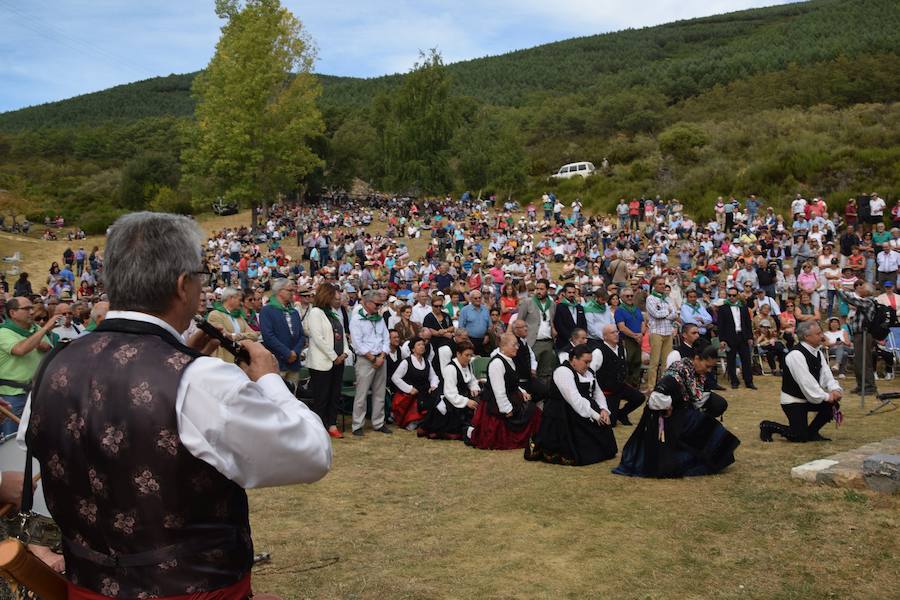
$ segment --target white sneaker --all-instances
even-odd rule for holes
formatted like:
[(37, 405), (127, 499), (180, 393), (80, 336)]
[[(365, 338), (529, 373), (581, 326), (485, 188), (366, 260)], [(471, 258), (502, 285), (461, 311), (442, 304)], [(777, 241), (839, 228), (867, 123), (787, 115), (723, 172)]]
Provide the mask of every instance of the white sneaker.
[(846, 375), (844, 374), (839, 374), (838, 377), (840, 379), (845, 379), (846, 377)]

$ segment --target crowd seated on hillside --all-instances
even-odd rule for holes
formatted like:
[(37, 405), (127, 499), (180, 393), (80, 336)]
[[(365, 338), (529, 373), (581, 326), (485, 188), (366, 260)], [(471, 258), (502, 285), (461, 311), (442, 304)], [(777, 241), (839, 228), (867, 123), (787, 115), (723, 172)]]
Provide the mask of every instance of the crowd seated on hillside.
[[(427, 438), (454, 439), (482, 449), (521, 448), (527, 459), (577, 465), (612, 459), (619, 452), (611, 428), (632, 426), (631, 418), (641, 414), (617, 473), (646, 476), (680, 476), (717, 472), (731, 463), (738, 441), (716, 420), (727, 408), (723, 383), (755, 389), (754, 377), (784, 374), (788, 353), (801, 346), (795, 330), (807, 320), (822, 323), (823, 346), (838, 381), (851, 372), (869, 392), (877, 385), (871, 365), (861, 363), (862, 316), (874, 303), (887, 308), (888, 325), (896, 325), (900, 309), (895, 289), (900, 258), (900, 203), (889, 210), (876, 192), (851, 200), (843, 213), (829, 212), (825, 199), (796, 197), (783, 216), (758, 197), (717, 199), (705, 220), (687, 214), (678, 199), (644, 198), (620, 199), (611, 215), (587, 214), (578, 198), (566, 203), (551, 193), (524, 204), (472, 197), (427, 200), (382, 196), (366, 198), (330, 197), (303, 204), (276, 204), (258, 215), (259, 226), (218, 230), (208, 237), (203, 269), (208, 281), (199, 309), (235, 340), (260, 338), (277, 357), (283, 375), (320, 416), (332, 437), (343, 438), (336, 416), (347, 412), (354, 437), (365, 437), (367, 415), (373, 431), (390, 435), (394, 423)], [(54, 339), (89, 334), (103, 317), (102, 252), (69, 249), (34, 289), (27, 273), (21, 274), (12, 292), (3, 280), (4, 300), (26, 297), (43, 317), (70, 316)], [(892, 376), (894, 349), (889, 339), (873, 341), (871, 351), (885, 377)], [(672, 439), (688, 454), (670, 454)]]

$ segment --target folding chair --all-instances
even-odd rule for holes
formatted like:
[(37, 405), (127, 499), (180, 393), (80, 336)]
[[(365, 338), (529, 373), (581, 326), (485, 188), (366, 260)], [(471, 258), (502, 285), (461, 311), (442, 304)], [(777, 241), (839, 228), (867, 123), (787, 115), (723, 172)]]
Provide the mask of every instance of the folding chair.
[(476, 356), (472, 358), (471, 366), (473, 374), (478, 381), (483, 384), (486, 380), (487, 376), (487, 369), (490, 361), (490, 357)]
[(752, 358), (753, 362), (759, 367), (760, 371), (760, 375), (767, 375), (773, 373), (766, 373), (766, 368), (767, 362), (765, 359), (765, 355), (767, 351), (763, 349), (760, 345), (754, 345), (753, 357)]
[(900, 327), (891, 327), (885, 345), (885, 349), (890, 351), (893, 357), (892, 373), (895, 378), (900, 370)]
[(353, 406), (356, 388), (355, 387), (355, 367), (346, 364), (344, 367), (341, 392), (338, 410), (341, 420), (341, 432), (345, 432), (345, 420), (348, 415), (352, 416)]

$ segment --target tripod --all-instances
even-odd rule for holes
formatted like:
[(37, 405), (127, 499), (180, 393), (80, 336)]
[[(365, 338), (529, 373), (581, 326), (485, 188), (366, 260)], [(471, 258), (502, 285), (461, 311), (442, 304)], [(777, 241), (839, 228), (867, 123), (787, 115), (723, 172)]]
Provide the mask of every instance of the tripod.
[[(890, 393), (879, 394), (874, 397), (880, 403), (864, 415), (869, 416), (877, 414), (884, 414), (880, 411), (889, 412), (897, 409), (899, 407), (892, 401), (900, 397), (900, 393), (896, 392), (888, 392)], [(866, 354), (868, 350), (868, 333), (864, 331), (862, 334), (862, 371), (860, 375), (860, 386), (861, 408), (865, 409), (865, 399), (866, 383), (865, 379), (866, 371)]]

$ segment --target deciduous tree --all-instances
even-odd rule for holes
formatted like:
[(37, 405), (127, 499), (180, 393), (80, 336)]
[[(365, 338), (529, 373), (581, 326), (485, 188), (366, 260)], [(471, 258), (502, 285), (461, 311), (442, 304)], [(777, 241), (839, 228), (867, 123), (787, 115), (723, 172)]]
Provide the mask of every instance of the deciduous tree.
[(190, 145), (183, 155), (185, 166), (192, 177), (211, 186), (227, 200), (234, 200), (256, 208), (281, 193), (297, 189), (308, 175), (323, 163), (310, 147), (312, 140), (323, 133), (324, 125), (316, 101), (321, 92), (319, 82), (311, 71), (315, 56), (314, 48), (300, 21), (277, 0), (246, 0), (242, 5), (236, 0), (217, 0), (217, 14), (226, 20), (215, 53), (206, 70), (195, 79), (193, 93), (197, 101), (196, 120)]

